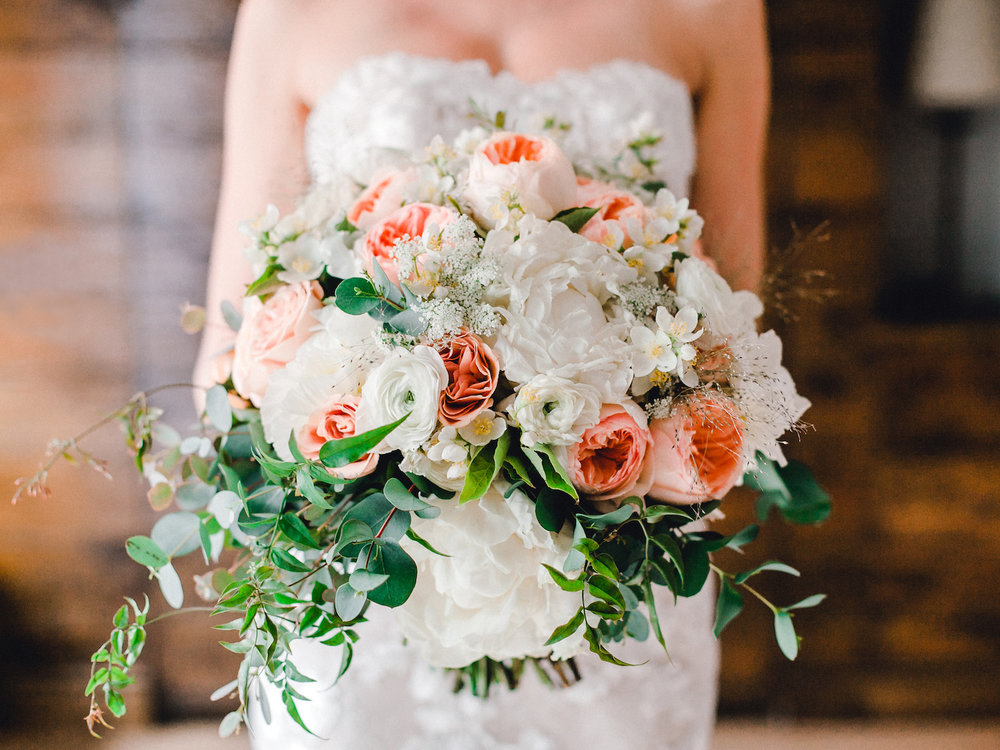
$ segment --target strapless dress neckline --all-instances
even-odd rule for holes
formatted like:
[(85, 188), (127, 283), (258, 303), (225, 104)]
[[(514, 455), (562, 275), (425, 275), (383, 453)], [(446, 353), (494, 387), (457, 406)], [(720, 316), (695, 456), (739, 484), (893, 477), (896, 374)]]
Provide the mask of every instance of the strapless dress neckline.
[(437, 134), (448, 140), (472, 125), (470, 101), (487, 112), (505, 111), (509, 128), (532, 132), (542, 132), (546, 121), (554, 119), (571, 127), (561, 135), (561, 145), (573, 161), (584, 166), (609, 161), (639, 132), (654, 131), (663, 138), (652, 150), (658, 176), (676, 193), (686, 194), (695, 159), (693, 112), (690, 92), (685, 82), (647, 63), (619, 58), (593, 64), (585, 69), (563, 68), (542, 79), (527, 82), (509, 71), (494, 72), (484, 59), (461, 60), (396, 52), (363, 57), (340, 74), (331, 88), (318, 100), (309, 117), (306, 132), (306, 152), (311, 175), (317, 182), (328, 182), (345, 175), (355, 182), (367, 183), (374, 170), (392, 158), (392, 153), (422, 148)]

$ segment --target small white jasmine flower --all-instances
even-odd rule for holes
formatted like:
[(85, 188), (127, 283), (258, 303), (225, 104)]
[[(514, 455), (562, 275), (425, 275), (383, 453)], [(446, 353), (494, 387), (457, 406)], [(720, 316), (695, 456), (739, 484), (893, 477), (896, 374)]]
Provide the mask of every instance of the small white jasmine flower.
[(285, 268), (276, 275), (280, 280), (288, 284), (294, 284), (315, 279), (322, 273), (328, 259), (326, 249), (318, 237), (311, 234), (303, 234), (290, 241), (282, 243), (278, 248), (277, 258), (279, 263)]
[(273, 229), (280, 219), (280, 213), (278, 208), (273, 204), (268, 204), (264, 213), (254, 219), (241, 221), (238, 225), (239, 231), (249, 237), (255, 242), (259, 241), (262, 235)]
[(498, 416), (492, 409), (484, 409), (470, 422), (458, 428), (458, 434), (471, 445), (478, 446), (485, 445), (497, 439), (505, 432), (507, 425), (503, 417)]
[(694, 308), (689, 305), (680, 309), (676, 315), (672, 315), (665, 307), (658, 307), (655, 318), (658, 331), (653, 331), (643, 326), (635, 326), (630, 334), (634, 348), (633, 357), (633, 372), (638, 377), (650, 376), (651, 383), (662, 382), (662, 375), (676, 375), (685, 385), (694, 386), (699, 381), (690, 363), (697, 357), (697, 351), (690, 343), (701, 336), (705, 329), (697, 330), (698, 316)]

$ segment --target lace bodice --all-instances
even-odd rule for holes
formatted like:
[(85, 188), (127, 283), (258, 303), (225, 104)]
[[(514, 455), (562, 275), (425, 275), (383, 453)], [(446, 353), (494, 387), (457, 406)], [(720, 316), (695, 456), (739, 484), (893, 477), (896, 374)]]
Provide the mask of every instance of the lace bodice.
[[(579, 658), (583, 680), (567, 690), (551, 690), (528, 673), (516, 692), (500, 691), (488, 701), (451, 693), (451, 677), (424, 665), (414, 650), (404, 647), (387, 610), (370, 612), (348, 674), (332, 688), (341, 657), (337, 649), (300, 641), (295, 651), (297, 667), (318, 681), (304, 689), (314, 700), (300, 703), (301, 714), (320, 739), (306, 735), (283, 714), (279, 697), (271, 692), (272, 723), (264, 722), (259, 706), (251, 706), (251, 736), (257, 750), (303, 750), (345, 748), (384, 750), (564, 750), (599, 747), (645, 750), (708, 750), (714, 718), (717, 644), (711, 630), (714, 605), (710, 590), (676, 604), (664, 595), (658, 608), (670, 656), (652, 639), (613, 650), (630, 662), (649, 662), (633, 669), (607, 665), (586, 654)], [(693, 116), (686, 85), (647, 65), (622, 60), (601, 64), (586, 71), (564, 71), (538, 83), (525, 83), (508, 73), (494, 75), (483, 61), (460, 62), (392, 54), (364, 59), (346, 73), (315, 108), (307, 126), (307, 155), (314, 180), (326, 183), (344, 172), (363, 185), (379, 163), (392, 159), (393, 149), (412, 150), (426, 145), (435, 134), (450, 139), (469, 126), (470, 98), (486, 112), (506, 111), (509, 127), (538, 132), (550, 116), (572, 126), (562, 137), (563, 150), (579, 165), (609, 159), (641, 130), (653, 130), (664, 136), (653, 152), (657, 175), (676, 193), (685, 195), (694, 164)]]
[(527, 84), (508, 72), (493, 74), (484, 60), (458, 61), (397, 54), (365, 58), (348, 70), (314, 108), (307, 126), (306, 151), (312, 178), (322, 183), (343, 172), (364, 185), (376, 165), (399, 149), (410, 151), (424, 147), (436, 134), (448, 141), (473, 123), (471, 101), (490, 114), (504, 110), (510, 128), (540, 133), (548, 118), (571, 126), (560, 137), (562, 147), (576, 164), (608, 161), (642, 130), (652, 130), (663, 136), (652, 152), (658, 176), (677, 194), (686, 195), (695, 157), (691, 99), (685, 83), (645, 64), (621, 59), (601, 64), (584, 71), (563, 69), (550, 78)]

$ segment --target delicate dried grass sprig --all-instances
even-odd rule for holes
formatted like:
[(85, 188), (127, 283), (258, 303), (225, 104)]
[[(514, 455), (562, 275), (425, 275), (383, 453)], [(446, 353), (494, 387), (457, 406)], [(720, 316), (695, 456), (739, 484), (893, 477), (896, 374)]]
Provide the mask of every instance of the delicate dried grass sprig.
[(800, 269), (795, 266), (804, 254), (813, 250), (816, 245), (830, 241), (830, 222), (825, 221), (807, 232), (792, 223), (793, 236), (790, 242), (783, 247), (773, 246), (769, 254), (768, 267), (762, 278), (759, 295), (767, 310), (786, 322), (796, 321), (799, 317), (797, 311), (803, 303), (818, 303), (837, 295), (838, 290), (832, 286), (830, 274), (822, 269)]

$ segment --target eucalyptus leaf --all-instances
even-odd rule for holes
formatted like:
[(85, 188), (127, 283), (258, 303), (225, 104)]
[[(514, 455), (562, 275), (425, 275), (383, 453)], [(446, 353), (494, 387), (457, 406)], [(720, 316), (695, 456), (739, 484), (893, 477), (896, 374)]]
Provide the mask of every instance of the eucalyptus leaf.
[(218, 734), (220, 738), (227, 738), (234, 734), (242, 722), (242, 715), (240, 711), (232, 711), (227, 713), (220, 723), (218, 729)]
[(389, 575), (382, 573), (374, 573), (365, 569), (357, 569), (351, 573), (349, 580), (351, 587), (358, 591), (365, 592), (369, 592), (389, 580)]
[(368, 593), (369, 600), (387, 607), (396, 607), (402, 605), (407, 600), (415, 585), (417, 576), (417, 567), (412, 558), (396, 543), (379, 540), (378, 552), (367, 567), (372, 573), (388, 575), (388, 579), (382, 584)]
[(785, 610), (791, 610), (815, 607), (827, 598), (825, 594), (815, 594), (804, 599), (794, 604), (784, 607)]
[(220, 306), (223, 318), (229, 328), (237, 333), (242, 325), (242, 315), (236, 309), (230, 300), (223, 300)]
[(178, 575), (172, 564), (169, 563), (157, 569), (155, 575), (160, 587), (165, 600), (173, 609), (179, 609), (183, 604), (184, 597), (182, 584)]
[(221, 432), (227, 433), (231, 430), (233, 422), (233, 414), (228, 393), (222, 385), (214, 385), (206, 392), (205, 413), (210, 423)]
[(199, 529), (201, 525), (200, 519), (196, 514), (182, 511), (162, 516), (152, 528), (150, 537), (166, 554), (168, 558), (183, 556), (197, 549), (200, 545)]
[(793, 660), (797, 657), (799, 645), (799, 641), (795, 631), (791, 616), (787, 610), (780, 610), (775, 613), (774, 622), (774, 629), (777, 642), (782, 652), (789, 660)]
[(337, 588), (335, 599), (335, 608), (338, 616), (341, 620), (348, 621), (354, 620), (361, 612), (367, 600), (366, 594), (355, 589), (346, 583)]
[(169, 564), (169, 557), (151, 538), (144, 536), (133, 536), (126, 541), (126, 552), (133, 560), (140, 564), (155, 570)]
[(365, 278), (359, 277), (353, 277), (341, 281), (337, 288), (335, 299), (336, 306), (344, 312), (353, 315), (365, 315), (379, 303), (379, 295), (372, 282)]
[(383, 489), (383, 493), (387, 500), (395, 507), (400, 510), (407, 511), (415, 511), (427, 509), (432, 506), (415, 496), (396, 478), (390, 478), (386, 483)]
[(270, 556), (272, 561), (275, 565), (283, 570), (295, 573), (309, 573), (314, 569), (297, 558), (288, 551), (279, 547), (272, 547), (270, 551)]

